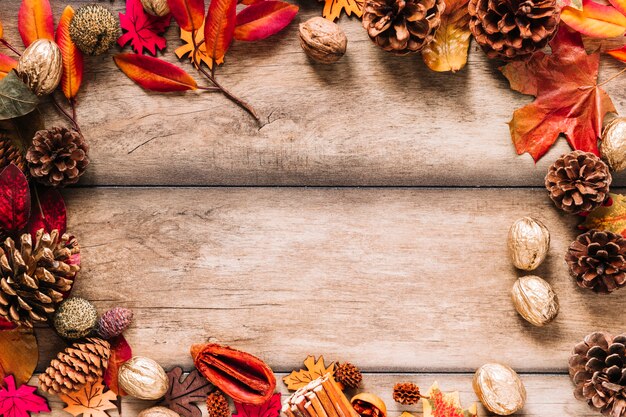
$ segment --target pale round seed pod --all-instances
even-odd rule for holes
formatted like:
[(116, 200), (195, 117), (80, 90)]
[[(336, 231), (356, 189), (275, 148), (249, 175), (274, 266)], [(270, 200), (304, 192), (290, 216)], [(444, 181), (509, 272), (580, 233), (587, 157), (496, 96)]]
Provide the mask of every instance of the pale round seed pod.
[(168, 408), (160, 406), (156, 406), (144, 410), (139, 413), (137, 417), (180, 417), (180, 415), (174, 411)]
[(136, 398), (146, 400), (155, 400), (161, 398), (167, 391), (169, 385), (167, 375), (161, 366), (152, 359), (144, 357), (136, 356), (126, 362), (120, 367), (118, 377), (119, 387), (129, 395)]
[(473, 379), (473, 388), (478, 398), (487, 410), (498, 415), (510, 415), (522, 409), (526, 400), (526, 390), (517, 373), (508, 366), (496, 363), (491, 363), (481, 366), (476, 372)]
[(167, 0), (141, 0), (141, 3), (145, 11), (149, 14), (153, 16), (163, 17), (170, 13), (170, 9)]
[(60, 82), (63, 69), (61, 51), (55, 42), (47, 39), (38, 39), (31, 44), (23, 53), (20, 58), (17, 65), (16, 70), (18, 74), (29, 88), (38, 96), (46, 95), (51, 93), (56, 89)]
[(606, 125), (603, 130), (600, 151), (603, 159), (613, 171), (623, 171), (626, 167), (626, 117), (616, 117)]
[(547, 255), (550, 244), (550, 235), (546, 226), (538, 220), (528, 217), (524, 217), (515, 221), (511, 227), (508, 234), (507, 245), (512, 262), (516, 268), (529, 271), (535, 269), (543, 262)]
[(299, 35), (301, 47), (309, 57), (318, 62), (326, 64), (330, 64), (339, 60), (345, 53), (347, 46), (347, 38), (343, 30), (336, 24), (322, 17), (314, 17), (299, 25)]
[(526, 276), (518, 279), (514, 285), (511, 294), (512, 300), (516, 310), (525, 320), (534, 325), (540, 327), (549, 323), (555, 319), (559, 311), (559, 302), (556, 294), (549, 283), (537, 276)]

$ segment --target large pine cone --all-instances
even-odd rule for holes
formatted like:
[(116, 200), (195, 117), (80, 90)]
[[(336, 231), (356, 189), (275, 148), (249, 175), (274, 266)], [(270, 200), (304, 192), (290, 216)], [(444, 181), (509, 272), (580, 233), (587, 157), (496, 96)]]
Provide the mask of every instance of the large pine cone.
[(560, 18), (560, 8), (556, 0), (469, 0), (468, 8), (470, 16), (470, 29), (476, 40), (490, 58), (508, 59), (527, 58), (537, 51), (544, 48), (556, 33)]
[(27, 151), (26, 158), (29, 164), (31, 176), (39, 182), (54, 187), (77, 183), (89, 163), (88, 152), (88, 146), (83, 137), (79, 132), (62, 127), (54, 127), (49, 130), (38, 131), (34, 136), (31, 147)]
[(566, 256), (571, 275), (576, 279), (579, 286), (603, 293), (609, 293), (626, 285), (626, 239), (620, 235), (610, 232), (593, 229), (578, 236), (570, 246)]
[(55, 229), (49, 235), (41, 230), (37, 232), (34, 247), (30, 234), (22, 234), (19, 246), (9, 237), (0, 246), (0, 316), (19, 325), (33, 328), (33, 323), (47, 321), (49, 316), (54, 312), (63, 298), (63, 292), (70, 290), (74, 278), (80, 267), (72, 256), (79, 253), (79, 247), (75, 239), (66, 234), (60, 237)]
[(80, 390), (86, 383), (96, 381), (102, 377), (108, 365), (108, 361), (110, 354), (110, 343), (98, 338), (87, 338), (83, 343), (75, 343), (58, 354), (56, 359), (52, 360), (49, 366), (44, 373), (39, 376), (40, 388), (45, 392), (52, 394), (68, 394)]
[(367, 30), (369, 36), (376, 44), (385, 50), (400, 54), (404, 54), (420, 50), (434, 39), (435, 32), (439, 28), (441, 21), (441, 15), (445, 8), (444, 0), (366, 0), (362, 20), (363, 27)]
[(10, 137), (0, 134), (0, 171), (12, 163), (18, 167), (22, 172), (26, 172), (26, 161), (23, 152), (15, 145)]
[(587, 402), (592, 406), (601, 411), (605, 416), (616, 417), (626, 417), (626, 334), (613, 337), (605, 333), (595, 332), (585, 337), (583, 341), (576, 345), (569, 359), (569, 374), (576, 387), (574, 393), (576, 398)]
[(612, 178), (607, 165), (594, 154), (581, 151), (573, 151), (562, 156), (551, 165), (545, 178), (545, 184), (555, 205), (568, 213), (575, 214), (583, 212), (588, 212), (600, 206), (607, 198)]

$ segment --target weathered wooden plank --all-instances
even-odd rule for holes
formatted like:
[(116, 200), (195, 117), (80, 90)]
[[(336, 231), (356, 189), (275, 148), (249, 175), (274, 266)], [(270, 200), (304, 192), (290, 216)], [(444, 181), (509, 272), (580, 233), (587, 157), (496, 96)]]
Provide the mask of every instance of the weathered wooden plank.
[[(615, 313), (623, 309), (625, 290), (606, 297), (578, 289), (566, 270), (563, 253), (576, 234), (574, 217), (561, 215), (542, 190), (512, 189), (310, 189), (285, 188), (117, 189), (98, 188), (67, 191), (70, 229), (81, 241), (83, 265), (74, 293), (93, 301), (100, 311), (115, 305), (132, 307), (136, 314), (136, 325), (127, 333), (138, 354), (150, 355), (166, 366), (191, 364), (187, 348), (210, 337), (263, 355), (277, 372), (292, 369), (309, 353), (323, 353), (332, 358), (350, 359), (369, 371), (471, 371), (486, 361), (502, 360), (523, 371), (565, 371), (570, 348), (587, 333), (599, 329), (621, 333), (626, 327), (626, 315)], [(509, 225), (524, 214), (541, 218), (552, 232), (552, 247), (547, 261), (535, 272), (552, 283), (561, 300), (561, 312), (555, 323), (536, 329), (517, 316), (508, 294), (518, 275), (507, 256), (505, 241)], [(51, 333), (41, 332), (43, 364), (60, 347)]]
[[(572, 386), (567, 375), (533, 375), (522, 375), (522, 379), (526, 387), (528, 396), (525, 408), (515, 416), (540, 417), (561, 417), (566, 416), (589, 417), (597, 417), (598, 413), (589, 408), (585, 403), (575, 400), (572, 393)], [(402, 381), (411, 381), (417, 383), (425, 390), (436, 380), (442, 389), (451, 391), (459, 390), (464, 406), (478, 401), (471, 387), (471, 375), (467, 374), (456, 375), (446, 374), (365, 374), (363, 389), (377, 394), (384, 400), (388, 408), (388, 416), (396, 417), (403, 411), (409, 411), (420, 417), (421, 413), (421, 405), (404, 407), (394, 402), (391, 396), (393, 384)], [(128, 398), (123, 399), (123, 416), (128, 417), (137, 415), (139, 411), (152, 405), (154, 403)], [(62, 417), (67, 416), (62, 410), (63, 405), (57, 397), (51, 397), (52, 416)], [(280, 381), (277, 388), (286, 396), (288, 392)], [(486, 415), (486, 411), (479, 404), (479, 415)], [(116, 412), (111, 412), (112, 417), (118, 416)], [(284, 375), (278, 375), (279, 379)]]
[[(448, 185), (541, 185), (546, 166), (567, 149), (564, 140), (535, 167), (529, 155), (516, 156), (506, 124), (515, 110), (531, 99), (509, 90), (506, 80), (497, 72), (497, 63), (490, 62), (473, 46), (468, 67), (456, 74), (440, 74), (429, 71), (418, 56), (394, 57), (372, 45), (358, 21), (344, 18), (340, 22), (349, 37), (348, 51), (344, 59), (332, 66), (314, 65), (303, 55), (297, 39), (297, 21), (280, 36), (254, 44), (236, 43), (228, 55), (226, 65), (218, 71), (223, 83), (254, 105), (266, 123), (261, 129), (242, 111), (219, 95), (200, 93), (162, 95), (144, 92), (118, 71), (109, 55), (87, 59), (84, 91), (79, 96), (79, 117), (85, 134), (90, 143), (93, 163), (82, 183), (106, 185)], [(15, 24), (19, 0), (3, 0), (0, 16), (8, 40), (20, 44)], [(619, 110), (626, 100), (625, 78), (620, 78), (606, 86)], [(321, 3), (300, 1), (299, 22), (321, 13)], [(178, 28), (168, 30), (168, 60), (174, 62)], [(619, 65), (606, 59), (604, 79), (618, 71)], [(53, 1), (57, 18), (66, 2)], [(123, 0), (109, 4), (116, 11), (123, 11)], [(92, 0), (71, 0), (77, 6)], [(624, 176), (620, 176), (619, 183), (625, 185)]]

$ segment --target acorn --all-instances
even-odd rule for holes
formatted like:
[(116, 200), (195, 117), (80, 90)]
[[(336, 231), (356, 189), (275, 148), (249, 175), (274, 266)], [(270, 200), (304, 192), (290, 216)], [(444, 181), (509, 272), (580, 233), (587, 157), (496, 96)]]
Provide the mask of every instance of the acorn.
[(116, 307), (109, 310), (102, 315), (98, 322), (98, 334), (104, 339), (111, 339), (120, 335), (130, 326), (133, 318), (133, 312), (129, 309), (121, 307)]
[(87, 336), (92, 332), (96, 325), (97, 321), (97, 312), (95, 307), (88, 301), (79, 297), (71, 297), (64, 301), (59, 307), (53, 321), (54, 326), (59, 335), (67, 339), (79, 339)]
[(52, 93), (60, 83), (63, 69), (62, 56), (60, 49), (56, 43), (47, 39), (39, 39), (35, 41), (24, 51), (19, 60), (16, 69), (17, 73), (34, 94), (41, 96)]
[(170, 13), (170, 9), (167, 0), (141, 0), (141, 3), (145, 11), (152, 16), (163, 17)]
[(70, 23), (69, 31), (71, 39), (78, 48), (84, 53), (90, 55), (100, 55), (108, 50), (117, 40), (120, 30), (118, 19), (106, 8), (97, 4), (92, 4), (78, 8)]

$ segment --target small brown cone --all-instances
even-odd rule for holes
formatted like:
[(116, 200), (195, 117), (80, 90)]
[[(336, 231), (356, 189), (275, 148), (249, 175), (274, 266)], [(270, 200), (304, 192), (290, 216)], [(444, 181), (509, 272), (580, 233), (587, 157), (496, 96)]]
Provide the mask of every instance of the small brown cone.
[(357, 388), (360, 384), (363, 377), (359, 369), (355, 365), (346, 362), (337, 366), (334, 377), (337, 382), (348, 388)]
[(231, 417), (230, 408), (228, 401), (224, 395), (221, 391), (214, 391), (207, 396), (207, 406), (209, 417)]
[(408, 382), (409, 383), (396, 383), (394, 387), (393, 394), (393, 399), (397, 402), (404, 405), (410, 405), (417, 404), (421, 397), (420, 389), (416, 384)]
[(14, 143), (12, 139), (6, 135), (0, 134), (0, 172), (5, 168), (12, 163), (18, 167), (22, 172), (26, 172), (26, 162), (24, 152), (19, 149)]

